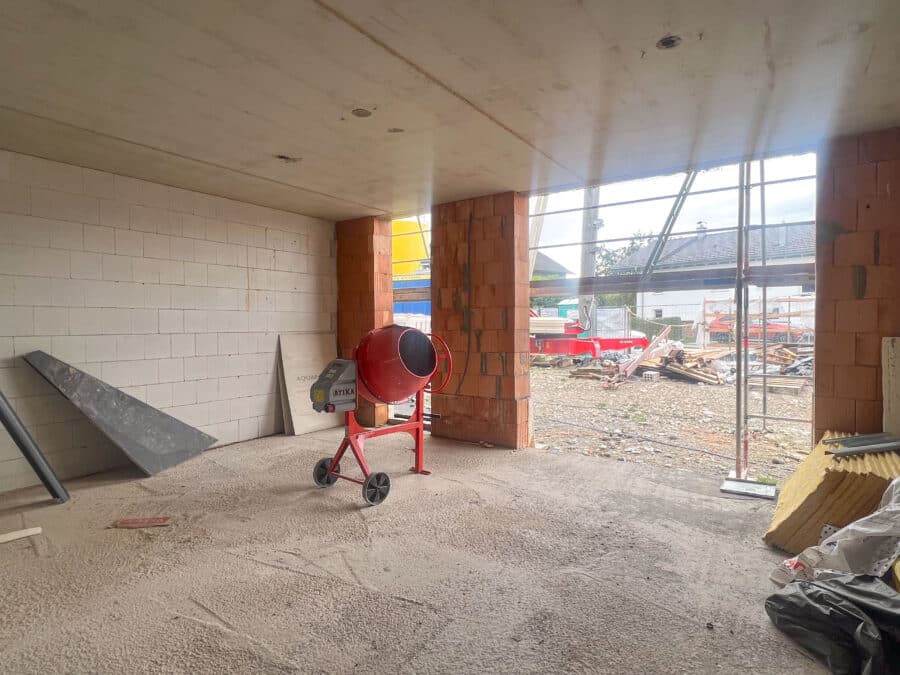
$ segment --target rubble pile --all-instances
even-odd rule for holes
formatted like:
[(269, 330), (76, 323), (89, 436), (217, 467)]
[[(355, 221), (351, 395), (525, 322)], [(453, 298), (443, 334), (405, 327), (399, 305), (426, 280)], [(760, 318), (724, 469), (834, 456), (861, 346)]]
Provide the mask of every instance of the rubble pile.
[[(705, 348), (686, 346), (678, 341), (655, 341), (648, 348), (640, 352), (618, 351), (604, 351), (598, 359), (560, 355), (532, 355), (531, 365), (537, 367), (576, 368), (568, 374), (573, 378), (599, 381), (604, 388), (614, 388), (631, 379), (631, 374), (641, 377), (646, 373), (656, 373), (672, 379), (712, 385), (734, 384), (735, 380), (735, 349), (730, 344)], [(749, 360), (750, 389), (760, 390), (764, 386), (759, 375), (766, 374), (766, 390), (775, 393), (800, 394), (812, 380), (814, 369), (813, 346), (772, 343), (763, 349), (761, 345), (750, 345)], [(644, 380), (652, 381), (650, 376)]]
[[(633, 358), (640, 360), (635, 371), (638, 375), (648, 372), (656, 372), (671, 378), (716, 385), (735, 383), (734, 371), (735, 351), (731, 346), (706, 349), (685, 347), (681, 342), (664, 342)], [(766, 372), (767, 388), (772, 392), (774, 386), (781, 393), (800, 393), (814, 375), (813, 345), (793, 346), (774, 344), (766, 346), (764, 357), (762, 347), (751, 346), (749, 350), (749, 372), (752, 377)], [(762, 388), (762, 383), (751, 383), (751, 388)]]
[(721, 368), (716, 362), (732, 352), (720, 350), (710, 351), (687, 351), (680, 342), (672, 342), (659, 345), (651, 354), (640, 355), (641, 360), (635, 373), (640, 374), (648, 371), (657, 372), (676, 379), (683, 379), (710, 384), (725, 384), (727, 380), (726, 371), (731, 368)]

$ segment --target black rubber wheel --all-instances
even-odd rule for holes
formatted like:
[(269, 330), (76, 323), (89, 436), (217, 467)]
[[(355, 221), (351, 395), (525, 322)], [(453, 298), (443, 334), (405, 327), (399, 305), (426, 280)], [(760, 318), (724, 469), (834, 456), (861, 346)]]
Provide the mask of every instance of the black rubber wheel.
[[(327, 472), (334, 457), (326, 457), (319, 460), (316, 464), (313, 473), (314, 482), (321, 487), (329, 487), (338, 481), (338, 477)], [(340, 474), (340, 466), (338, 463), (333, 471)]]
[(368, 476), (363, 485), (362, 492), (364, 500), (370, 505), (377, 505), (383, 502), (389, 494), (390, 488), (390, 479), (388, 475), (384, 473), (373, 473)]

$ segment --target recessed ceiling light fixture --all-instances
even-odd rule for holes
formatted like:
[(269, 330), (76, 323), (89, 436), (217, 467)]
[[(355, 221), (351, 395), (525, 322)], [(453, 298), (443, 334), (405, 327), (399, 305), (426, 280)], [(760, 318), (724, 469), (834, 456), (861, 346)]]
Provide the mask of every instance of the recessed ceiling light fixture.
[(656, 47), (661, 50), (667, 50), (672, 49), (681, 44), (682, 38), (677, 35), (668, 34), (660, 39), (656, 44)]
[(366, 108), (358, 107), (351, 110), (351, 114), (358, 118), (367, 118), (372, 115), (372, 111)]

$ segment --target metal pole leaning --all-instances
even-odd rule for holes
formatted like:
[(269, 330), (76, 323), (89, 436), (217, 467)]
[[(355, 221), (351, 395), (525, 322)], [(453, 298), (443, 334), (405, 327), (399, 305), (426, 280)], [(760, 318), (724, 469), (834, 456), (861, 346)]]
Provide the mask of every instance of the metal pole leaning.
[(50, 465), (5, 396), (0, 391), (0, 420), (52, 497), (59, 503), (65, 503), (70, 499), (70, 495), (63, 486)]

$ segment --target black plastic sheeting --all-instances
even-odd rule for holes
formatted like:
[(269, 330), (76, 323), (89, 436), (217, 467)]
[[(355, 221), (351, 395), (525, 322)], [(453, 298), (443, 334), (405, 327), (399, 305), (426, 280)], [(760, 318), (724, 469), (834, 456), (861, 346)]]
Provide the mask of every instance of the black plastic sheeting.
[(839, 675), (900, 675), (900, 594), (878, 578), (866, 576), (844, 575), (825, 580), (792, 582), (768, 598), (765, 604), (766, 611), (775, 626), (813, 653), (823, 659), (832, 672)]

